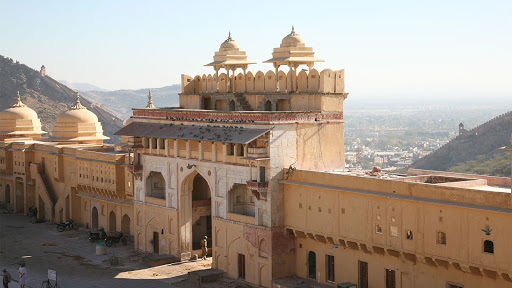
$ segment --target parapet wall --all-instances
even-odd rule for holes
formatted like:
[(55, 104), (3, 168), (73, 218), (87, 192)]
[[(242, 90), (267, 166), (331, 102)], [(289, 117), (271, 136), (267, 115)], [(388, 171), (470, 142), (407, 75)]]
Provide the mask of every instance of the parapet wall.
[(315, 69), (307, 70), (305, 69), (298, 72), (296, 77), (291, 77), (290, 72), (286, 73), (282, 71), (278, 71), (279, 91), (277, 91), (276, 82), (276, 76), (275, 72), (270, 70), (265, 73), (263, 71), (251, 72), (247, 72), (245, 80), (244, 74), (240, 72), (236, 75), (230, 75), (229, 79), (230, 83), (229, 91), (227, 91), (227, 74), (223, 73), (219, 74), (219, 89), (217, 92), (217, 79), (215, 74), (199, 75), (192, 77), (182, 74), (181, 81), (183, 94), (214, 93), (218, 92), (223, 93), (229, 92), (238, 93), (274, 93), (278, 92), (285, 93), (290, 91), (320, 93), (344, 93), (344, 69), (334, 71), (328, 68), (320, 72)]

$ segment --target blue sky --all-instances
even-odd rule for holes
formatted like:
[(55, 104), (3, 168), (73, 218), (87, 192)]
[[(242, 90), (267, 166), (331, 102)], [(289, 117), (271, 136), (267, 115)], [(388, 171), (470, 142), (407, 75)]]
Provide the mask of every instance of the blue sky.
[(326, 60), (318, 68), (345, 69), (347, 91), (353, 96), (378, 97), (391, 95), (413, 97), (478, 97), (482, 95), (500, 97), (512, 96), (512, 1), (241, 1), (222, 2), (214, 1), (14, 1), (0, 0), (0, 54), (12, 58), (37, 69), (44, 63), (50, 76), (72, 82), (90, 83), (106, 89), (130, 89), (166, 86), (180, 82), (180, 74), (194, 75), (214, 71), (202, 65), (212, 61), (212, 56), (226, 38), (229, 31), (251, 60), (259, 63), (250, 70), (271, 69), (271, 65), (260, 63), (271, 57), (272, 51), (290, 31), (292, 24), (296, 30), (315, 51), (317, 57)]

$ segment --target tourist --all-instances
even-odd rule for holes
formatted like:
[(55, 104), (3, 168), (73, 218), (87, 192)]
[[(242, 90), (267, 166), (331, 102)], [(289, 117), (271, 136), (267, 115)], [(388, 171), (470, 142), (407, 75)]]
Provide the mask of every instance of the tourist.
[(24, 288), (27, 277), (26, 275), (27, 273), (25, 266), (25, 263), (22, 263), (20, 266), (19, 270), (18, 268), (18, 273), (20, 278), (19, 282), (20, 284), (20, 288)]
[(208, 251), (207, 244), (207, 236), (204, 236), (204, 238), (201, 242), (202, 256), (202, 260), (206, 260), (207, 252)]
[(3, 286), (4, 288), (8, 288), (9, 283), (11, 282), (12, 278), (9, 272), (8, 273), (6, 269), (3, 269)]
[(37, 212), (37, 207), (34, 207), (33, 212), (32, 218), (32, 222), (33, 224), (37, 223), (37, 216), (38, 210)]

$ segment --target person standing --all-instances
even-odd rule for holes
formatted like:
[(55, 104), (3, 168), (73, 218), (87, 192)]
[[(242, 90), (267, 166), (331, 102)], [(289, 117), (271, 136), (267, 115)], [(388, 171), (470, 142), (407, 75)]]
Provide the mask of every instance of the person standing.
[(11, 282), (12, 278), (9, 272), (8, 273), (6, 269), (3, 269), (3, 286), (4, 288), (8, 288), (9, 283)]
[(202, 256), (202, 260), (206, 260), (207, 252), (208, 251), (207, 244), (207, 236), (204, 236), (204, 238), (201, 242)]
[(37, 212), (37, 207), (34, 207), (33, 212), (32, 218), (32, 222), (33, 224), (37, 223), (37, 216), (38, 210)]
[(19, 282), (20, 284), (20, 288), (24, 288), (25, 287), (25, 283), (27, 278), (27, 272), (25, 267), (25, 263), (22, 263), (20, 266), (19, 270), (18, 268), (18, 273), (20, 278)]

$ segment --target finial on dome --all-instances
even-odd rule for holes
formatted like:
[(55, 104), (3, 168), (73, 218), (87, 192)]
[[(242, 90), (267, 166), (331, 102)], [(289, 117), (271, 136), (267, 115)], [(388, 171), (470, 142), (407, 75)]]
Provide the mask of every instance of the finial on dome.
[(17, 91), (17, 97), (16, 95), (17, 100), (16, 103), (10, 106), (11, 108), (20, 107), (25, 107), (26, 105), (21, 102), (21, 97), (19, 93), (19, 91)]
[(76, 100), (75, 105), (71, 106), (70, 108), (71, 110), (86, 109), (80, 102), (80, 96), (78, 91), (75, 92)]
[(152, 96), (151, 89), (149, 89), (148, 99), (148, 103), (146, 107), (147, 108), (151, 109), (156, 108), (153, 103), (152, 98)]
[(295, 35), (295, 32), (293, 24), (292, 26), (291, 35)]
[(232, 41), (231, 34), (229, 30), (227, 41)]

